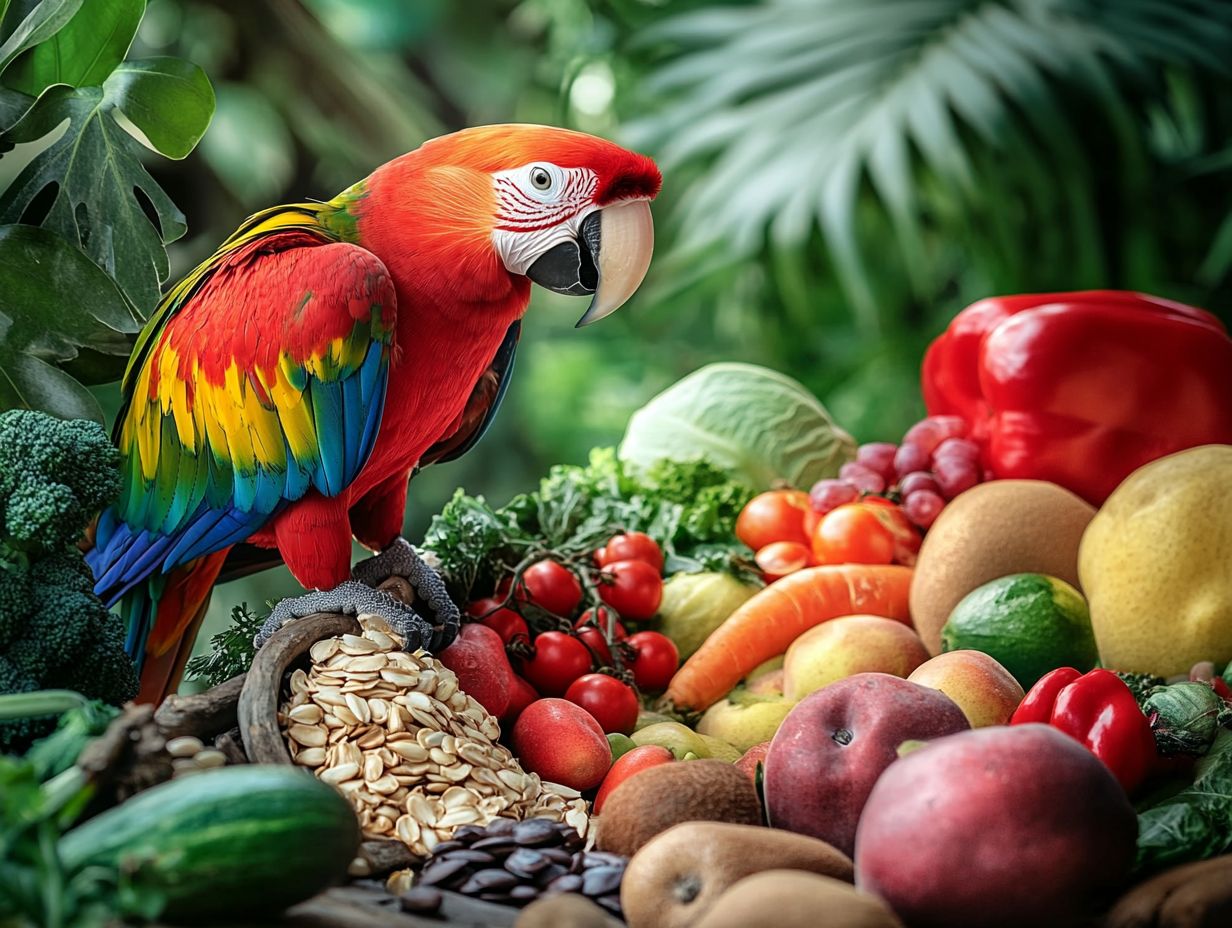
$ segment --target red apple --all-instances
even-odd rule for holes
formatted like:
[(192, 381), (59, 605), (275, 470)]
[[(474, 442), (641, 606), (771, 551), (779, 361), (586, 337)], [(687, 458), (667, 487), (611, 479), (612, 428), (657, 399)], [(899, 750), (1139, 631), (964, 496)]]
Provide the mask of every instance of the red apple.
[(546, 698), (535, 701), (521, 712), (511, 734), (514, 751), (525, 770), (538, 774), (542, 779), (580, 790), (587, 790), (599, 785), (611, 765), (611, 749), (604, 733), (598, 722), (581, 707), (562, 698)]

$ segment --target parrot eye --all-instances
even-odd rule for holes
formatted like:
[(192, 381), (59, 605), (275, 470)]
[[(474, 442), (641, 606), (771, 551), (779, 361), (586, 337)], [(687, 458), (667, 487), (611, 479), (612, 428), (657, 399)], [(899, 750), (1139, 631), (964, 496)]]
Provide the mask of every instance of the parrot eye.
[(546, 191), (550, 190), (553, 184), (553, 179), (551, 175), (545, 168), (537, 166), (531, 169), (530, 176), (531, 185), (537, 190), (542, 191)]

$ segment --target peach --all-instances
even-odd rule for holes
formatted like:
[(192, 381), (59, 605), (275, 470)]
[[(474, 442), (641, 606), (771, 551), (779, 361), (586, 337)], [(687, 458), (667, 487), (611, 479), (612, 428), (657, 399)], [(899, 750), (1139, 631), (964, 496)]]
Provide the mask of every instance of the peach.
[(868, 615), (854, 615), (834, 619), (816, 626), (798, 637), (787, 650), (784, 665), (783, 694), (789, 701), (796, 701), (832, 683), (859, 673), (876, 672), (904, 678), (930, 656), (919, 636), (908, 625), (892, 619)]
[(909, 681), (938, 690), (951, 698), (966, 715), (972, 728), (1006, 724), (1025, 695), (1022, 687), (1010, 672), (993, 657), (979, 650), (957, 650), (943, 653), (924, 662), (907, 677)]
[(601, 726), (586, 710), (562, 698), (544, 698), (532, 703), (521, 712), (512, 731), (512, 741), (515, 753), (525, 770), (538, 774), (542, 779), (583, 791), (596, 787), (602, 782), (611, 765), (611, 749)]

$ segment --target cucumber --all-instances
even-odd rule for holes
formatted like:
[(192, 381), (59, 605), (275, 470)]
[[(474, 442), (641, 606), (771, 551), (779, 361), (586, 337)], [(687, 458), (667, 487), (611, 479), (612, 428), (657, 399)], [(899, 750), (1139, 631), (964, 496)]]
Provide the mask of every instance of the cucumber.
[(242, 765), (203, 772), (154, 787), (66, 833), (58, 843), (62, 862), (71, 874), (85, 867), (100, 867), (124, 873), (138, 893), (121, 895), (164, 899), (164, 908), (157, 914), (169, 920), (214, 918), (276, 912), (309, 898), (343, 877), (360, 841), (359, 823), (350, 805), (336, 790), (297, 767), (274, 765)]

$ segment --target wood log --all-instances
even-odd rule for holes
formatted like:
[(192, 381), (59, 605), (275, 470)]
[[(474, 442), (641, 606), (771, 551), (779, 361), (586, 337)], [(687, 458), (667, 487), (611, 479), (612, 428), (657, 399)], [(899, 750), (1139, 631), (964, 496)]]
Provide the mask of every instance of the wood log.
[(238, 724), (246, 755), (251, 763), (270, 763), (291, 764), (292, 760), (278, 725), (277, 714), (282, 695), (283, 678), (290, 666), (308, 653), (313, 644), (322, 639), (347, 634), (360, 635), (361, 629), (355, 617), (334, 613), (317, 613), (287, 623), (259, 649), (243, 682), (238, 703)]

